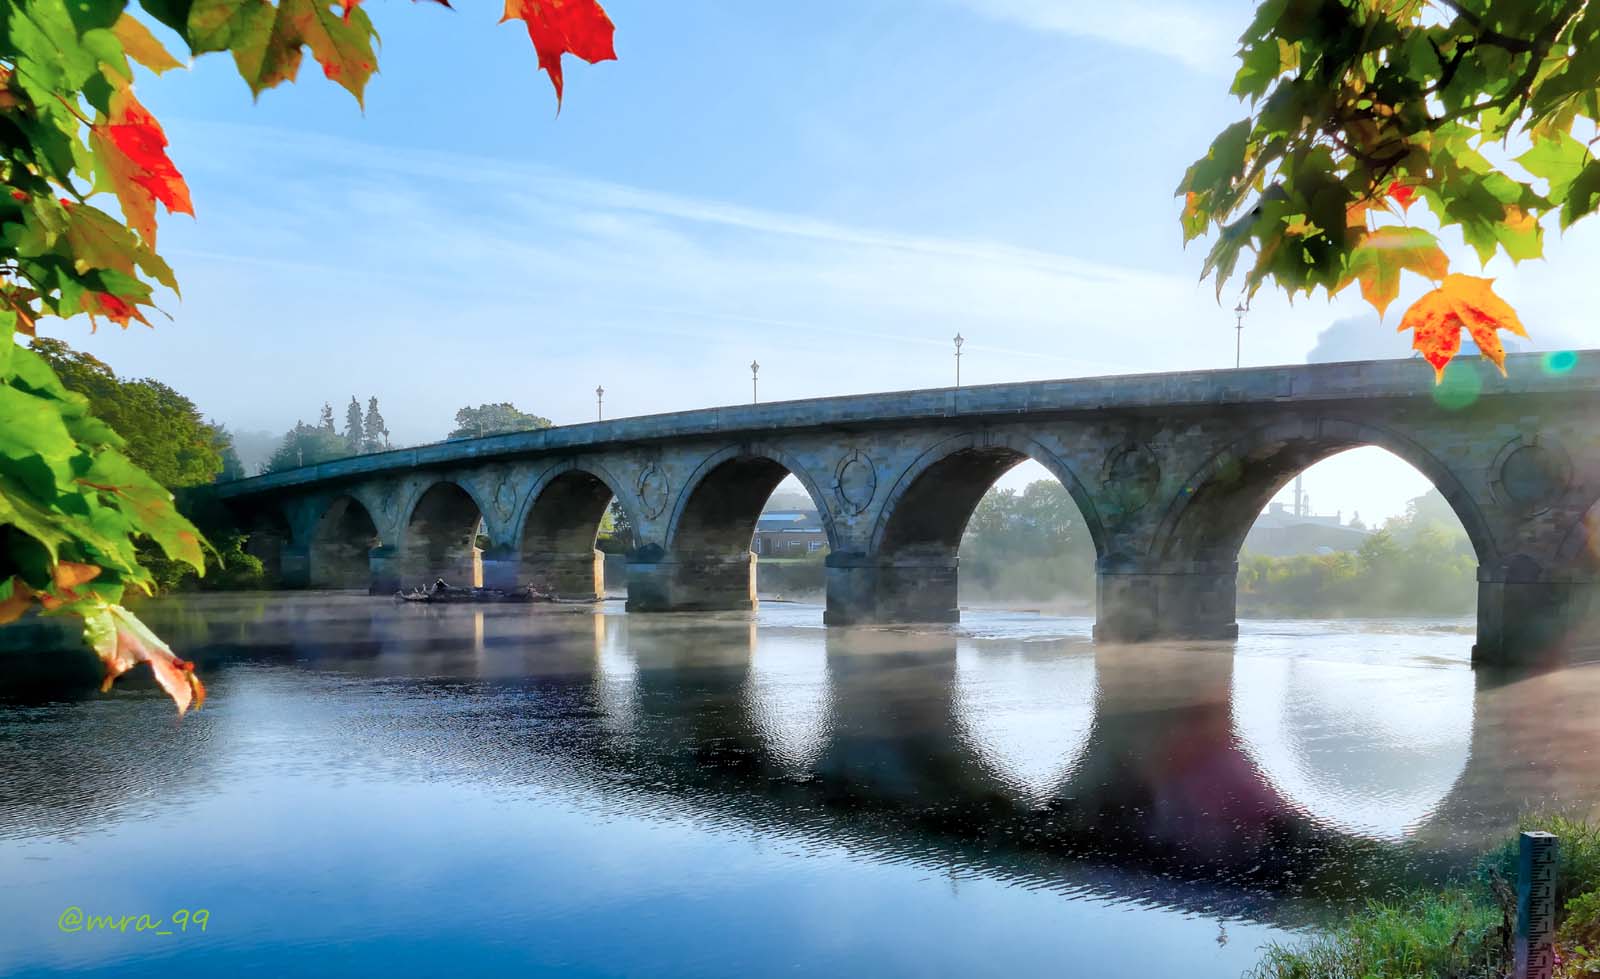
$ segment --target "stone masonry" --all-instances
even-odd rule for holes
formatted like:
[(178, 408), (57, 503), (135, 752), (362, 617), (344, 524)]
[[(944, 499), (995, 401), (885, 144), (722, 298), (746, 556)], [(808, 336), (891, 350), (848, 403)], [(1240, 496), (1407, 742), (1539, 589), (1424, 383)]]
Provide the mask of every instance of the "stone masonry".
[(1098, 550), (1097, 638), (1110, 641), (1233, 637), (1238, 548), (1266, 502), (1308, 465), (1351, 447), (1374, 445), (1392, 452), (1427, 476), (1449, 501), (1470, 537), (1479, 561), (1478, 660), (1515, 663), (1600, 641), (1600, 428), (1600, 350), (1556, 359), (1533, 354), (1510, 357), (1506, 378), (1477, 358), (1463, 358), (1440, 387), (1422, 361), (1384, 361), (1050, 381), (891, 393), (690, 411), (447, 442), (343, 460), (224, 484), (222, 494), (254, 531), (253, 546), (289, 586), (368, 587), (377, 594), (438, 578), (505, 587), (544, 580), (566, 595), (600, 595), (605, 587), (594, 538), (609, 501), (617, 499), (635, 530), (626, 583), (630, 612), (753, 608), (758, 564), (749, 547), (758, 515), (776, 484), (792, 473), (816, 502), (828, 537), (827, 623), (955, 621), (959, 542), (970, 512), (997, 477), (1026, 458), (1040, 463), (1067, 487)]

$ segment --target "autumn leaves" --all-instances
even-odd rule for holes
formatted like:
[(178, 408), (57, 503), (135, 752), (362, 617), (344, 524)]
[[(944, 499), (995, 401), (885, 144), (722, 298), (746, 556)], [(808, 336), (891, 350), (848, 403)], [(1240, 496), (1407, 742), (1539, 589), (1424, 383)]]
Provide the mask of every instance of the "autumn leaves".
[[(1359, 282), (1362, 297), (1382, 315), (1399, 293), (1401, 273), (1408, 270), (1440, 284), (1406, 310), (1398, 329), (1413, 331), (1413, 346), (1436, 370), (1436, 380), (1442, 380), (1444, 369), (1461, 349), (1463, 328), (1469, 332), (1481, 353), (1504, 373), (1505, 350), (1496, 332), (1501, 328), (1523, 337), (1528, 336), (1513, 309), (1492, 292), (1492, 279), (1449, 272), (1449, 260), (1433, 234), (1423, 229), (1401, 225), (1387, 225), (1367, 230), (1365, 226), (1374, 208), (1364, 203), (1349, 210), (1351, 226), (1359, 228), (1357, 243), (1347, 257), (1345, 279), (1330, 291), (1336, 294), (1352, 282)], [(1404, 184), (1392, 184), (1386, 196), (1400, 213), (1408, 211), (1416, 189)]]
[[(157, 74), (182, 65), (124, 0), (11, 0), (0, 20), (0, 157), (8, 191), (0, 197), (0, 418), (0, 624), (35, 608), (83, 617), (86, 639), (106, 666), (106, 685), (137, 663), (147, 663), (181, 710), (200, 705), (205, 692), (193, 669), (120, 604), (127, 589), (152, 590), (155, 580), (139, 560), (136, 544), (152, 540), (169, 557), (203, 571), (202, 539), (165, 490), (126, 458), (119, 435), (89, 413), (85, 399), (66, 390), (37, 353), (14, 342), (13, 334), (34, 335), (41, 317), (84, 314), (118, 323), (145, 322), (157, 286), (177, 291), (176, 277), (156, 250), (158, 209), (193, 215), (189, 189), (168, 152), (165, 132), (133, 92), (135, 63)], [(193, 54), (227, 51), (253, 94), (294, 78), (307, 48), (329, 78), (360, 100), (376, 65), (373, 25), (356, 0), (140, 0), (143, 13), (177, 34)], [(614, 58), (612, 24), (596, 0), (509, 0), (505, 16), (523, 21), (560, 100), (563, 87), (561, 56), (568, 52), (591, 62)], [(120, 216), (94, 205), (98, 191), (115, 196)]]
[[(1543, 255), (1543, 218), (1557, 213), (1562, 229), (1600, 209), (1600, 164), (1589, 140), (1600, 120), (1600, 7), (1561, 0), (1310, 4), (1264, 0), (1242, 37), (1232, 92), (1249, 106), (1248, 116), (1221, 132), (1179, 185), (1184, 240), (1213, 235), (1202, 273), (1221, 288), (1238, 274), (1246, 297), (1270, 283), (1291, 296), (1323, 291), (1331, 296), (1358, 282), (1364, 298), (1382, 314), (1398, 294), (1403, 272), (1419, 274), (1437, 285), (1402, 315), (1400, 326), (1439, 374), (1460, 349), (1466, 330), (1485, 356), (1505, 370), (1500, 331), (1526, 335), (1514, 311), (1493, 293), (1490, 279), (1453, 273), (1434, 233), (1405, 219), (1412, 202), (1421, 202), (1440, 231), (1456, 232), (1485, 264), (1498, 253), (1516, 262)], [(1519, 145), (1529, 147), (1511, 162), (1493, 158)]]

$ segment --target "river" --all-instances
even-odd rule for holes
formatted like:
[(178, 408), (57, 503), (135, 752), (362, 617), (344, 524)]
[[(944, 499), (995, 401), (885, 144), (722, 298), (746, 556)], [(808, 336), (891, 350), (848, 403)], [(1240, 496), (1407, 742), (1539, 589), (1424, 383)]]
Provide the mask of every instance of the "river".
[[(15, 688), (0, 716), (0, 974), (21, 976), (560, 975), (580, 976), (955, 975), (1240, 976), (1268, 940), (1292, 940), (1362, 900), (1458, 874), (1532, 807), (1600, 812), (1600, 668), (1585, 665), (1524, 677), (1471, 670), (1469, 621), (1243, 621), (1238, 642), (1122, 647), (1092, 645), (1089, 619), (974, 609), (959, 626), (824, 629), (819, 605), (766, 603), (757, 614), (628, 616), (615, 601), (599, 607), (416, 607), (348, 594), (194, 596), (148, 603), (142, 614), (199, 664), (210, 694), (205, 709), (181, 719), (149, 683), (124, 683), (109, 697), (38, 685)], [(96, 915), (129, 916), (125, 929), (89, 928)], [(68, 670), (94, 667), (60, 653)]]

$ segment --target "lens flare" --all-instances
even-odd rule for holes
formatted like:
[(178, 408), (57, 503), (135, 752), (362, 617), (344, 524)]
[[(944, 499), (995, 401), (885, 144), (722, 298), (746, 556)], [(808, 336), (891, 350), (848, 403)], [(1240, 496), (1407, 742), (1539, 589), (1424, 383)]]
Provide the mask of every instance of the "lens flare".
[(1543, 369), (1547, 374), (1558, 375), (1570, 372), (1578, 364), (1578, 355), (1576, 351), (1565, 350), (1548, 352), (1544, 357), (1542, 365)]
[(1445, 370), (1439, 383), (1434, 386), (1432, 393), (1437, 404), (1445, 409), (1454, 411), (1469, 407), (1478, 400), (1482, 389), (1482, 381), (1477, 362), (1469, 360), (1451, 362)]

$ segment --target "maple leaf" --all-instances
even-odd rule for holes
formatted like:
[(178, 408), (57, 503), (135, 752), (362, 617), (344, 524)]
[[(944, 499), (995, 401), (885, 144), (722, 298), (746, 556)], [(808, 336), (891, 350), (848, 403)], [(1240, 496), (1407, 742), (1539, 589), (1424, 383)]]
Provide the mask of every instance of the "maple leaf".
[(166, 152), (167, 140), (158, 123), (134, 97), (129, 89), (121, 88), (112, 95), (109, 118), (92, 127), (90, 134), (92, 147), (100, 159), (103, 174), (120, 203), (128, 224), (153, 246), (155, 240), (155, 204), (159, 201), (171, 213), (194, 214), (187, 186)]
[(1519, 336), (1528, 336), (1515, 311), (1492, 291), (1493, 279), (1460, 274), (1449, 274), (1440, 287), (1427, 293), (1409, 308), (1398, 329), (1414, 331), (1413, 345), (1436, 370), (1436, 382), (1442, 381), (1444, 369), (1460, 350), (1462, 327), (1467, 328), (1480, 351), (1505, 374), (1505, 352), (1496, 330), (1505, 329)]
[(93, 324), (98, 314), (127, 329), (131, 320), (137, 320), (147, 326), (151, 325), (137, 307), (118, 296), (104, 292), (85, 292), (82, 298), (82, 310), (89, 314)]
[(33, 591), (18, 577), (14, 576), (0, 583), (0, 621), (0, 625), (15, 621), (30, 607)]
[(1396, 181), (1391, 182), (1386, 192), (1386, 196), (1400, 205), (1402, 212), (1407, 211), (1414, 200), (1416, 185), (1406, 184)]
[(193, 664), (180, 658), (138, 619), (125, 609), (117, 605), (101, 604), (84, 613), (85, 638), (107, 668), (101, 691), (108, 691), (115, 679), (141, 662), (148, 663), (156, 680), (175, 702), (181, 716), (191, 705), (198, 709), (203, 703), (206, 691), (195, 673)]
[(1448, 271), (1449, 261), (1432, 234), (1422, 229), (1390, 226), (1365, 234), (1347, 258), (1344, 278), (1332, 292), (1336, 293), (1353, 281), (1360, 281), (1362, 296), (1377, 309), (1381, 317), (1398, 293), (1401, 272), (1408, 269), (1436, 281), (1443, 279)]
[(127, 55), (156, 74), (175, 68), (181, 67), (181, 63), (156, 39), (141, 21), (124, 12), (112, 27), (112, 31)]
[(597, 0), (507, 0), (501, 23), (513, 19), (523, 19), (536, 51), (539, 67), (548, 73), (557, 95), (559, 109), (563, 94), (562, 55), (569, 53), (591, 64), (616, 58), (613, 41), (614, 26)]

